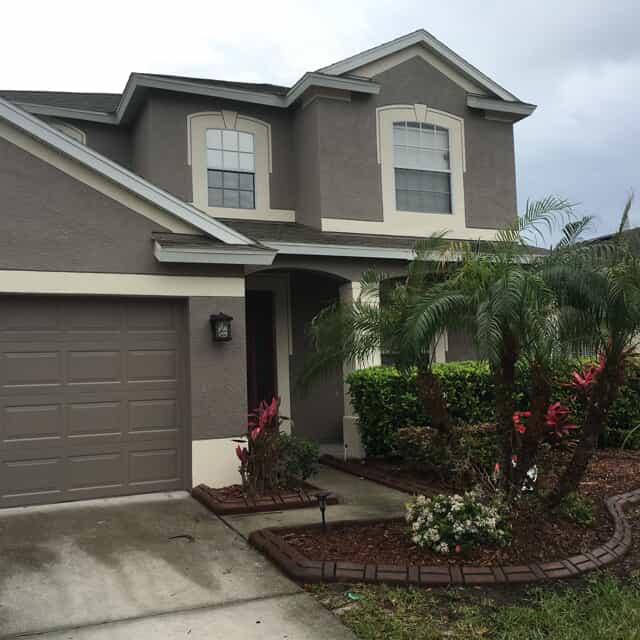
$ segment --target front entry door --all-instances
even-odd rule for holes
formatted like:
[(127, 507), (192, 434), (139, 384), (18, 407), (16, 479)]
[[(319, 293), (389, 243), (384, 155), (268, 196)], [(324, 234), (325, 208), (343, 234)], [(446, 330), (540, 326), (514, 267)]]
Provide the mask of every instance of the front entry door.
[(274, 317), (274, 300), (273, 291), (249, 290), (246, 293), (246, 323), (248, 408), (250, 412), (254, 411), (260, 401), (264, 400), (269, 401), (277, 394)]

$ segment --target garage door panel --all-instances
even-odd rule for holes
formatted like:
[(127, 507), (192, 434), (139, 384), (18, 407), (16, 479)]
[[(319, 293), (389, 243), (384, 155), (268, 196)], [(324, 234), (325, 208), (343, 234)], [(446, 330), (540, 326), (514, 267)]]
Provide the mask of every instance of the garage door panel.
[[(0, 297), (0, 507), (182, 488), (185, 449), (181, 392), (185, 392), (178, 375), (181, 370), (181, 305), (173, 301), (73, 298), (44, 298)], [(30, 334), (37, 340), (21, 339)]]
[(61, 385), (63, 381), (63, 370), (61, 353), (57, 351), (47, 351), (32, 350), (23, 352), (4, 352), (2, 367), (3, 372), (2, 379), (2, 386), (7, 388)]
[(3, 443), (7, 448), (52, 446), (63, 439), (65, 434), (64, 421), (64, 412), (62, 404), (28, 404), (6, 406), (2, 407), (2, 415), (0, 421), (1, 426), (0, 431)]
[(77, 441), (80, 438), (92, 438), (110, 436), (121, 436), (126, 427), (125, 401), (120, 400), (111, 401), (85, 402), (72, 403), (68, 404), (68, 437)]
[(29, 497), (29, 503), (39, 500), (46, 501), (56, 501), (63, 492), (65, 468), (64, 457), (48, 455), (43, 456), (23, 455), (2, 462), (2, 471), (0, 475), (0, 485), (3, 499), (13, 499), (14, 503), (19, 501), (20, 497)]
[(119, 449), (105, 451), (73, 455), (68, 456), (68, 490), (75, 493), (92, 491), (97, 488), (116, 490), (120, 491), (126, 487), (126, 453)]
[(88, 385), (98, 383), (121, 383), (123, 379), (123, 372), (122, 353), (118, 350), (74, 350), (67, 353), (68, 368), (67, 373), (67, 380), (69, 384), (75, 384)]
[(166, 448), (129, 451), (129, 477), (131, 486), (139, 486), (164, 485), (168, 483), (177, 482), (181, 473), (179, 461), (178, 448)]

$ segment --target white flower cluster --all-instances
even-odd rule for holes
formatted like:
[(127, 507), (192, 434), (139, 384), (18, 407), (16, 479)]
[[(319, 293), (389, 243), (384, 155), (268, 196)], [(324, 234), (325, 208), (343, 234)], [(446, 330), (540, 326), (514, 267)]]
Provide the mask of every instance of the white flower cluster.
[(438, 495), (431, 498), (419, 496), (406, 505), (406, 519), (409, 526), (409, 534), (414, 544), (423, 547), (428, 547), (437, 553), (446, 554), (482, 544), (506, 544), (508, 537), (503, 518), (496, 507), (483, 504), (479, 492), (469, 491), (462, 495)]

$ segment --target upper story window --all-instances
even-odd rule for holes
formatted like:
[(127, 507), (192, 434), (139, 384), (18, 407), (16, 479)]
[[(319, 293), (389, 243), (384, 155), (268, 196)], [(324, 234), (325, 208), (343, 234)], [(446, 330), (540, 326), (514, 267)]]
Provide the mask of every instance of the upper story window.
[(250, 133), (228, 129), (206, 129), (206, 140), (208, 205), (212, 207), (223, 207), (245, 209), (255, 209), (255, 146), (254, 135)]
[(449, 148), (449, 133), (448, 129), (424, 122), (396, 121), (393, 126), (394, 163), (396, 207), (398, 211), (441, 213), (452, 213), (451, 194), (451, 170)]

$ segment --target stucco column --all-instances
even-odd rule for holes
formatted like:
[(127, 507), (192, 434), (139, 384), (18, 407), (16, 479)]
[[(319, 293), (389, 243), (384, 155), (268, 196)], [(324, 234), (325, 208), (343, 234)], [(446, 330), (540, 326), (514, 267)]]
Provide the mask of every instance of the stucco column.
[[(344, 401), (343, 430), (343, 443), (346, 450), (346, 455), (351, 458), (365, 458), (365, 452), (361, 440), (357, 422), (357, 416), (353, 408), (346, 378), (352, 371), (381, 364), (381, 352), (376, 350), (368, 359), (355, 363), (343, 363)], [(360, 282), (348, 282), (340, 287), (340, 301), (344, 304), (351, 304), (360, 298), (362, 294)], [(379, 304), (379, 293), (367, 293), (367, 297), (362, 299), (372, 304)]]

